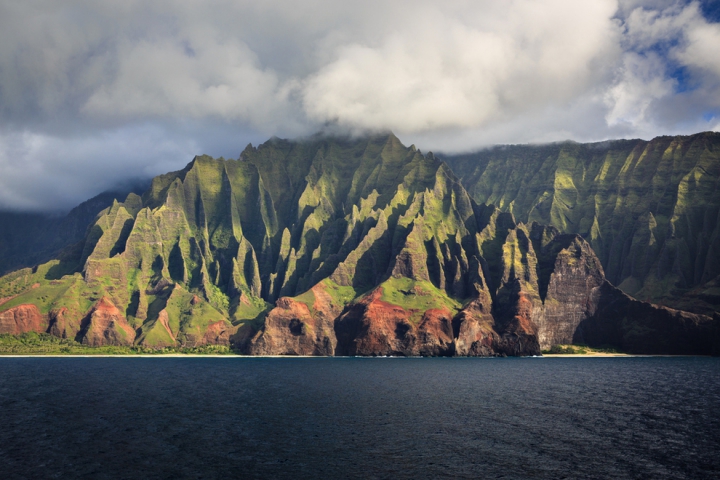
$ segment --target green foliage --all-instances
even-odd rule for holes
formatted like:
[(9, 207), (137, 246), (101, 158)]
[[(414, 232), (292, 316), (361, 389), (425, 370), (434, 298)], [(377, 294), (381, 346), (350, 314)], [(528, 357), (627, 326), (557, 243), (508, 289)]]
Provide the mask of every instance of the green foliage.
[[(0, 277), (0, 298), (12, 297), (0, 310), (28, 302), (46, 313), (63, 308), (75, 326), (103, 295), (111, 299), (137, 331), (138, 348), (170, 348), (201, 343), (210, 325), (230, 333), (248, 325), (258, 331), (277, 297), (288, 296), (306, 304), (314, 315), (316, 301), (329, 299), (339, 309), (381, 284), (383, 300), (408, 310), (416, 322), (428, 308), (447, 308), (453, 313), (480, 283), (494, 300), (513, 293), (517, 281), (526, 294), (544, 296), (559, 253), (570, 268), (578, 262), (572, 250), (556, 240), (557, 230), (515, 222), (537, 221), (554, 224), (562, 233), (581, 233), (594, 244), (610, 277), (624, 281), (620, 286), (647, 299), (673, 300), (667, 294), (697, 286), (695, 298), (708, 298), (720, 270), (720, 262), (714, 259), (720, 249), (720, 231), (714, 223), (720, 201), (714, 193), (720, 173), (716, 135), (585, 145), (567, 143), (544, 146), (518, 146), (449, 158), (448, 163), (462, 178), (466, 191), (449, 167), (430, 155), (426, 156), (389, 134), (355, 138), (316, 136), (298, 143), (274, 138), (257, 148), (247, 147), (238, 161), (198, 155), (185, 169), (157, 177), (142, 198), (129, 195), (125, 203), (115, 202), (98, 216), (83, 243), (58, 260)], [(644, 334), (630, 321), (623, 332), (629, 337)]]
[(194, 347), (168, 347), (156, 348), (140, 346), (110, 346), (92, 347), (78, 343), (73, 340), (60, 338), (47, 334), (25, 333), (17, 336), (4, 334), (0, 334), (0, 355), (151, 355), (174, 354), (203, 355), (231, 355), (235, 353), (229, 347), (224, 345), (206, 345)]
[(331, 297), (334, 304), (340, 306), (345, 306), (354, 300), (359, 294), (358, 290), (350, 286), (340, 286), (328, 278), (323, 280), (320, 284), (324, 287), (324, 291)]
[(608, 279), (628, 292), (649, 300), (706, 313), (720, 310), (720, 305), (714, 305), (690, 292), (720, 277), (720, 228), (717, 215), (720, 204), (717, 186), (720, 181), (720, 132), (707, 132), (689, 136), (659, 137), (651, 141), (623, 140), (592, 144), (560, 143), (548, 145), (521, 145), (497, 147), (471, 154), (451, 156), (444, 158), (477, 203), (493, 204), (513, 214), (518, 221), (528, 223), (533, 221), (558, 228), (561, 233), (581, 234), (589, 241), (601, 262)]
[(219, 287), (209, 282), (206, 286), (207, 292), (209, 299), (210, 304), (215, 308), (221, 312), (228, 312), (230, 307), (230, 300), (226, 294), (221, 291)]
[(411, 321), (416, 322), (420, 321), (424, 312), (430, 309), (445, 308), (452, 312), (458, 311), (461, 306), (460, 302), (448, 296), (447, 293), (437, 288), (430, 281), (417, 281), (406, 278), (396, 278), (392, 277), (380, 285), (382, 292), (381, 300), (391, 304), (399, 306), (411, 312)]
[[(26, 285), (23, 291), (18, 288), (16, 289), (22, 292), (13, 298), (0, 306), (0, 312), (22, 304), (32, 304), (37, 306), (41, 313), (46, 314), (67, 294), (69, 289), (81, 278), (74, 276), (68, 276), (64, 277), (60, 280), (44, 280), (44, 272), (47, 272), (48, 264), (38, 269), (37, 273), (31, 275), (30, 278), (22, 278), (22, 284)], [(14, 287), (18, 287), (21, 283), (16, 283)]]
[(622, 353), (612, 347), (589, 347), (586, 345), (579, 344), (577, 345), (554, 345), (550, 348), (542, 351), (543, 354), (561, 355), (582, 355), (605, 354), (617, 354)]

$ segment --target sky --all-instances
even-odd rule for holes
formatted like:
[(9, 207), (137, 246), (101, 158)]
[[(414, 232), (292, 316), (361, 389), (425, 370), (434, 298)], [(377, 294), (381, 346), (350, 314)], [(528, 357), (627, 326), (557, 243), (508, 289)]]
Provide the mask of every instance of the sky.
[(407, 145), (414, 144), (423, 151), (466, 152), (497, 144), (538, 143), (571, 140), (582, 142), (720, 131), (720, 0), (701, 1), (650, 0), (368, 0), (356, 2), (332, 0), (76, 1), (30, 1), (0, 0), (0, 210), (63, 211), (109, 188), (184, 167), (197, 153), (236, 159), (249, 142), (256, 146), (274, 135), (292, 139), (323, 131), (357, 134), (391, 130)]

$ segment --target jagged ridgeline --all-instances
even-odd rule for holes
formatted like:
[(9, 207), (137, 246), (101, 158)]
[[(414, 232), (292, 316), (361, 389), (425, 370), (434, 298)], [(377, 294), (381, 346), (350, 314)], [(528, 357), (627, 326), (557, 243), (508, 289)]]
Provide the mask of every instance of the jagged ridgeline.
[(569, 142), (545, 145), (517, 145), (497, 147), (470, 154), (444, 157), (476, 202), (493, 204), (511, 213), (520, 221), (553, 225), (564, 233), (578, 233), (588, 240), (600, 259), (609, 280), (628, 293), (642, 299), (700, 313), (720, 312), (720, 132), (705, 132), (690, 136), (658, 137), (651, 141), (621, 140), (589, 144)]
[(84, 241), (55, 260), (35, 268), (17, 271), (0, 279), (0, 333), (45, 332), (91, 344), (138, 344), (151, 347), (229, 343), (243, 352), (254, 354), (472, 355), (535, 354), (557, 343), (581, 342), (612, 345), (635, 351), (671, 353), (709, 353), (714, 347), (715, 324), (711, 318), (656, 307), (627, 297), (605, 280), (601, 264), (583, 238), (536, 224), (517, 224), (512, 214), (475, 202), (444, 162), (402, 144), (393, 134), (359, 138), (315, 137), (300, 142), (274, 138), (257, 148), (248, 146), (237, 161), (197, 156), (185, 169), (156, 177), (142, 197), (132, 194), (101, 212)]

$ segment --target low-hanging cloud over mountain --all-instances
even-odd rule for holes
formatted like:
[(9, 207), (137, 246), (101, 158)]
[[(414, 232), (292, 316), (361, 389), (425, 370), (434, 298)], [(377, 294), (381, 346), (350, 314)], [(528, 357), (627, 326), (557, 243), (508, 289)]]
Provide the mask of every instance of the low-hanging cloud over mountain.
[(281, 1), (216, 1), (0, 2), (0, 207), (39, 209), (68, 207), (126, 177), (151, 175), (184, 165), (196, 152), (236, 157), (248, 141), (257, 142), (271, 135), (300, 136), (328, 127), (354, 132), (391, 128), (404, 140), (425, 149), (462, 150), (493, 144), (571, 139), (585, 141), (720, 129), (720, 28), (717, 2), (566, 0), (456, 1), (374, 1), (345, 3), (322, 0), (295, 2)]

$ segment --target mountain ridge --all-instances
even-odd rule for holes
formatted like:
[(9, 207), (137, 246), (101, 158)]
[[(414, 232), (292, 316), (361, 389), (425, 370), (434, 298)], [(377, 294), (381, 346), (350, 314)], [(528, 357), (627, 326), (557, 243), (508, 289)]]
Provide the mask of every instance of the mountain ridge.
[[(584, 238), (535, 223), (518, 223), (512, 214), (475, 202), (447, 163), (403, 144), (392, 134), (355, 138), (315, 137), (301, 142), (273, 139), (255, 148), (248, 146), (236, 161), (197, 156), (184, 169), (155, 177), (142, 197), (132, 194), (101, 212), (81, 246), (48, 264), (15, 272), (0, 279), (0, 305), (0, 331), (41, 330), (89, 344), (134, 344), (159, 348), (176, 345), (227, 344), (249, 354), (352, 355), (529, 355), (558, 343), (598, 342), (644, 353), (712, 353), (715, 323), (709, 317), (674, 311), (625, 298), (605, 280), (602, 265)], [(642, 313), (626, 325), (603, 308), (607, 303)], [(675, 344), (668, 344), (653, 322), (661, 322), (680, 332)]]
[(625, 291), (650, 301), (707, 314), (720, 311), (720, 263), (720, 221), (720, 132), (703, 132), (689, 136), (663, 136), (648, 140), (617, 140), (586, 144), (563, 142), (538, 146), (517, 145), (500, 146), (474, 153), (442, 157), (456, 173), (477, 203), (493, 203), (511, 212), (521, 221), (551, 224), (566, 233), (579, 233), (589, 241), (598, 255), (610, 279)]

